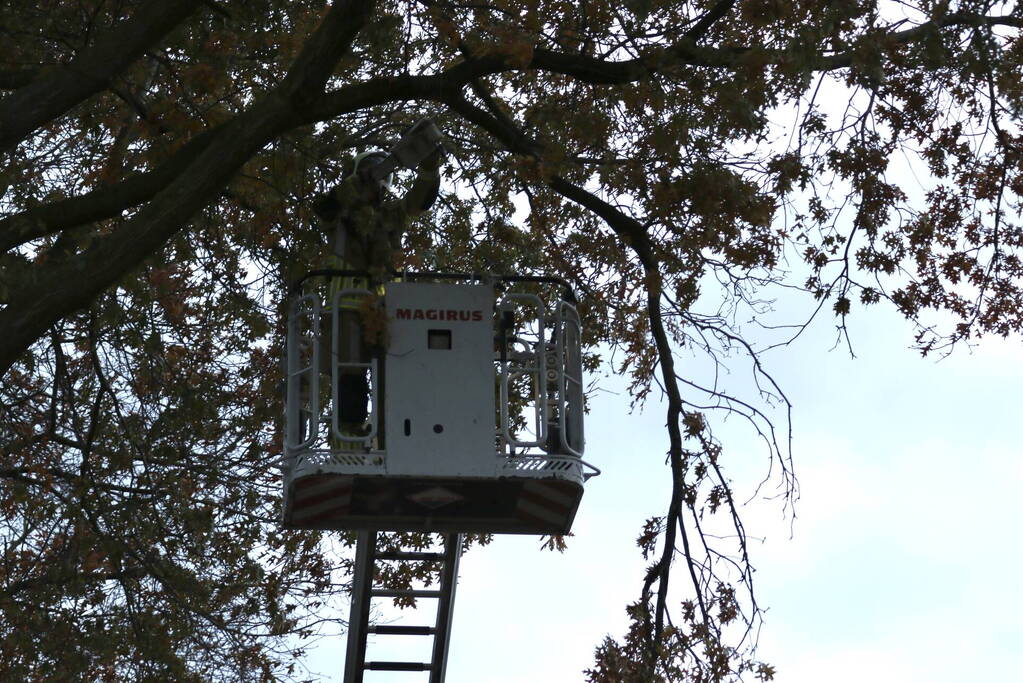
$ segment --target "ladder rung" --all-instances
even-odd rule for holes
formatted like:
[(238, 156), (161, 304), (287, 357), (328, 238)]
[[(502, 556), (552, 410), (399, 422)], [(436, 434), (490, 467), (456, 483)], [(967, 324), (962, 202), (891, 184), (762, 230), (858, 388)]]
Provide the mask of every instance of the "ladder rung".
[(445, 557), (444, 553), (415, 552), (389, 551), (376, 553), (375, 559), (384, 560), (410, 560), (433, 561), (443, 561)]
[(408, 662), (367, 662), (364, 667), (366, 670), (387, 671), (429, 671), (432, 667), (430, 663)]
[(433, 635), (436, 631), (435, 627), (427, 626), (379, 625), (368, 626), (368, 632), (383, 635)]
[(374, 589), (370, 591), (373, 597), (395, 598), (403, 597), (418, 598), (436, 598), (441, 596), (441, 591), (437, 590), (416, 590), (394, 589)]

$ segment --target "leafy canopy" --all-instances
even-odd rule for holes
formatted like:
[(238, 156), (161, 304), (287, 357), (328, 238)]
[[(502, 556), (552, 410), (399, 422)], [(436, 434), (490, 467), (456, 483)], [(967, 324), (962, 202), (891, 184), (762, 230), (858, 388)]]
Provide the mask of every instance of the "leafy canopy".
[[(1022, 11), (1015, 3), (977, 1), (663, 0), (491, 0), (487, 2), (316, 0), (83, 0), (6, 4), (0, 58), (0, 501), (0, 678), (34, 680), (58, 669), (89, 680), (292, 678), (303, 640), (332, 615), (350, 570), (337, 538), (276, 528), (282, 298), (288, 281), (322, 260), (326, 246), (312, 216), (313, 199), (336, 183), (353, 153), (386, 146), (423, 115), (432, 116), (450, 137), (444, 196), (432, 216), (411, 226), (399, 265), (416, 269), (559, 273), (580, 290), (592, 365), (610, 348), (640, 401), (656, 382), (666, 397), (670, 499), (638, 538), (650, 570), (641, 578), (628, 636), (599, 644), (589, 681), (721, 680), (747, 670), (767, 680), (774, 670), (754, 657), (758, 610), (742, 526), (707, 409), (739, 412), (763, 433), (784, 493), (794, 488), (786, 443), (763, 413), (763, 402), (784, 397), (760, 364), (758, 347), (734, 322), (739, 311), (763, 312), (756, 293), (772, 283), (801, 288), (836, 315), (840, 329), (860, 305), (891, 304), (916, 324), (921, 351), (942, 350), (986, 332), (1004, 335), (1020, 330)], [(734, 352), (746, 354), (763, 395), (736, 396), (684, 374), (674, 362), (683, 347), (705, 352), (709, 363), (736, 363)], [(733, 545), (705, 533), (714, 523), (732, 527)], [(682, 600), (667, 593), (673, 570), (680, 575)]]

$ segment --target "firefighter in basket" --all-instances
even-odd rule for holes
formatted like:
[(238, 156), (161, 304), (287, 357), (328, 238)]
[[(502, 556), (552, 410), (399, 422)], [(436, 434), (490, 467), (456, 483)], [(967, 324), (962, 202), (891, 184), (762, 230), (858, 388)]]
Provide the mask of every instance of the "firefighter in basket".
[[(328, 305), (340, 290), (359, 289), (381, 294), (394, 269), (394, 255), (399, 249), (410, 222), (428, 210), (436, 200), (440, 182), (439, 171), (444, 153), (441, 133), (429, 119), (424, 119), (411, 128), (389, 152), (377, 151), (364, 152), (356, 156), (352, 173), (317, 201), (313, 208), (333, 248), (328, 268), (366, 272), (368, 277), (336, 277), (331, 279), (328, 295)], [(386, 346), (386, 331), (383, 316), (369, 320), (377, 310), (365, 296), (341, 298), (338, 308), (340, 315), (338, 357), (333, 359), (333, 351), (321, 355), (328, 365), (320, 370), (328, 376), (336, 363), (367, 363)], [(363, 436), (367, 419), (370, 387), (365, 369), (342, 367), (338, 380), (338, 395), (332, 397), (344, 435)], [(404, 196), (396, 197), (390, 192), (393, 172), (398, 165), (417, 171), (413, 185)], [(322, 336), (327, 349), (333, 349), (328, 332)], [(345, 448), (349, 445), (332, 442), (332, 448)]]

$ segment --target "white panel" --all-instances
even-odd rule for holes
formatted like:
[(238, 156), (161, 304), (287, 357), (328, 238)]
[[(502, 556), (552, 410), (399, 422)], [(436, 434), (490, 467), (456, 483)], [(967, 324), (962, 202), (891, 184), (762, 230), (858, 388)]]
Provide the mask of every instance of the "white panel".
[[(386, 286), (386, 304), (389, 328), (389, 347), (385, 363), (384, 392), (387, 469), (389, 474), (441, 476), (496, 476), (495, 439), (495, 373), (493, 359), (493, 288), (485, 285), (458, 285), (427, 283), (391, 283)], [(432, 330), (435, 348), (428, 348)], [(448, 333), (450, 337), (450, 348), (445, 348)]]

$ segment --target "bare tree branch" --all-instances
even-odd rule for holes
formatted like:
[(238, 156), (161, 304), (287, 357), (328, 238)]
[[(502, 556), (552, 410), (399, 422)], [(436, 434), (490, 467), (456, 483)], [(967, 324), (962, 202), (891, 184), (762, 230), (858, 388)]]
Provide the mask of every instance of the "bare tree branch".
[(719, 0), (703, 17), (686, 32), (685, 36), (691, 40), (695, 41), (699, 41), (716, 22), (727, 14), (738, 2), (738, 0)]
[[(99, 189), (89, 194), (44, 205), (0, 220), (0, 252), (25, 242), (67, 228), (110, 217), (150, 199), (173, 178), (177, 176), (211, 139), (211, 133), (204, 133), (187, 145), (159, 169), (130, 177), (119, 185)], [(513, 70), (498, 54), (482, 57), (471, 57), (440, 74), (376, 79), (344, 87), (300, 105), (298, 125), (325, 120), (363, 108), (392, 101), (448, 98), (464, 86), (482, 77)], [(736, 58), (753, 48), (698, 48), (693, 41), (730, 10), (735, 0), (723, 0), (686, 33), (686, 38), (665, 50), (673, 59), (646, 57), (616, 62), (536, 48), (530, 68), (571, 76), (593, 84), (630, 82), (647, 77), (670, 63), (725, 67), (734, 66)], [(1023, 25), (1015, 17), (988, 17), (958, 13), (936, 21), (893, 34), (893, 40), (906, 43), (921, 38), (927, 31), (946, 26), (971, 25)], [(304, 93), (318, 93), (329, 76), (330, 69), (304, 73), (305, 67), (296, 63), (284, 85), (300, 99)], [(852, 62), (851, 52), (820, 56), (817, 61), (823, 71), (848, 67)], [(340, 44), (328, 42), (319, 49), (330, 51)], [(514, 129), (499, 121), (507, 133)]]
[[(351, 0), (335, 4), (300, 54), (284, 83), (220, 129), (219, 133), (185, 169), (133, 218), (112, 234), (100, 239), (80, 257), (44, 266), (32, 281), (11, 293), (10, 303), (0, 314), (0, 327), (6, 332), (0, 343), (0, 373), (5, 373), (15, 361), (52, 323), (85, 306), (105, 289), (115, 283), (187, 225), (192, 216), (218, 194), (224, 185), (251, 156), (283, 132), (299, 124), (300, 114), (313, 96), (308, 92), (321, 86), (371, 15), (374, 0)], [(299, 75), (298, 69), (310, 71)]]
[(0, 253), (31, 240), (81, 225), (113, 217), (150, 199), (189, 166), (220, 132), (220, 127), (202, 132), (191, 140), (162, 165), (152, 170), (130, 176), (120, 183), (99, 188), (86, 194), (40, 205), (0, 220)]
[(61, 115), (73, 106), (107, 87), (111, 79), (133, 62), (191, 14), (201, 4), (200, 0), (152, 0), (139, 8), (133, 17), (99, 37), (93, 45), (84, 50), (68, 64), (44, 69), (35, 80), (0, 100), (0, 152), (9, 150), (38, 128), (54, 118)]
[[(117, 216), (122, 212), (150, 200), (180, 174), (223, 132), (224, 125), (198, 134), (162, 165), (150, 171), (136, 174), (115, 185), (99, 188), (86, 194), (41, 205), (0, 220), (0, 253), (31, 240), (81, 225)], [(377, 79), (351, 85), (332, 91), (294, 112), (294, 127), (329, 119), (365, 108), (390, 102), (437, 98), (444, 94), (456, 91), (479, 74), (495, 73), (508, 68), (497, 60), (477, 60), (458, 65), (441, 74)], [(306, 87), (293, 81), (286, 86), (295, 89), (298, 94), (306, 92)]]
[[(674, 358), (661, 315), (661, 275), (651, 238), (640, 222), (591, 193), (559, 176), (553, 175), (544, 179), (547, 185), (563, 196), (599, 215), (627, 247), (631, 248), (643, 266), (647, 295), (647, 312), (658, 355), (658, 362), (668, 402), (666, 423), (669, 435), (669, 459), (672, 475), (672, 491), (665, 523), (665, 539), (661, 557), (646, 581), (644, 593), (657, 581), (658, 587), (651, 647), (659, 642), (664, 629), (671, 564), (676, 550), (676, 529), (681, 538), (683, 550), (703, 624), (711, 623), (703, 594), (703, 588), (696, 574), (689, 536), (682, 517), (684, 498), (684, 464), (683, 437), (680, 425), (684, 410), (674, 365)], [(468, 120), (484, 128), (514, 152), (535, 156), (542, 147), (519, 130), (509, 118), (489, 114), (473, 106), (460, 95), (447, 101), (452, 108)]]
[[(892, 43), (900, 45), (907, 45), (917, 40), (923, 39), (928, 33), (948, 27), (973, 26), (1009, 26), (1019, 28), (1023, 27), (1023, 19), (1011, 16), (988, 16), (971, 13), (959, 12), (950, 14), (944, 17), (934, 19), (912, 28), (892, 33), (888, 38)], [(852, 50), (823, 56), (819, 60), (818, 70), (825, 71), (846, 68), (852, 65), (855, 51)]]
[[(790, 57), (784, 50), (762, 48), (752, 45), (717, 47), (701, 47), (695, 42), (701, 34), (694, 33), (699, 23), (680, 40), (673, 44), (629, 60), (615, 61), (574, 53), (570, 54), (537, 48), (528, 67), (573, 77), (589, 84), (618, 84), (636, 81), (669, 68), (685, 65), (713, 68), (732, 68), (738, 66), (742, 58), (754, 51), (760, 52), (767, 63), (781, 63)], [(1011, 16), (987, 16), (968, 13), (955, 13), (908, 29), (892, 33), (886, 38), (889, 42), (904, 45), (924, 38), (929, 32), (947, 27), (970, 26), (1004, 26), (1023, 27), (1023, 19)], [(848, 68), (853, 62), (854, 50), (837, 53), (823, 53), (809, 61), (815, 71), (827, 71)], [(704, 19), (718, 20), (715, 11), (723, 13), (728, 11), (727, 2), (715, 7)]]
[(15, 90), (23, 87), (29, 84), (38, 74), (38, 70), (25, 68), (20, 69), (14, 68), (9, 69), (0, 69), (0, 90)]

